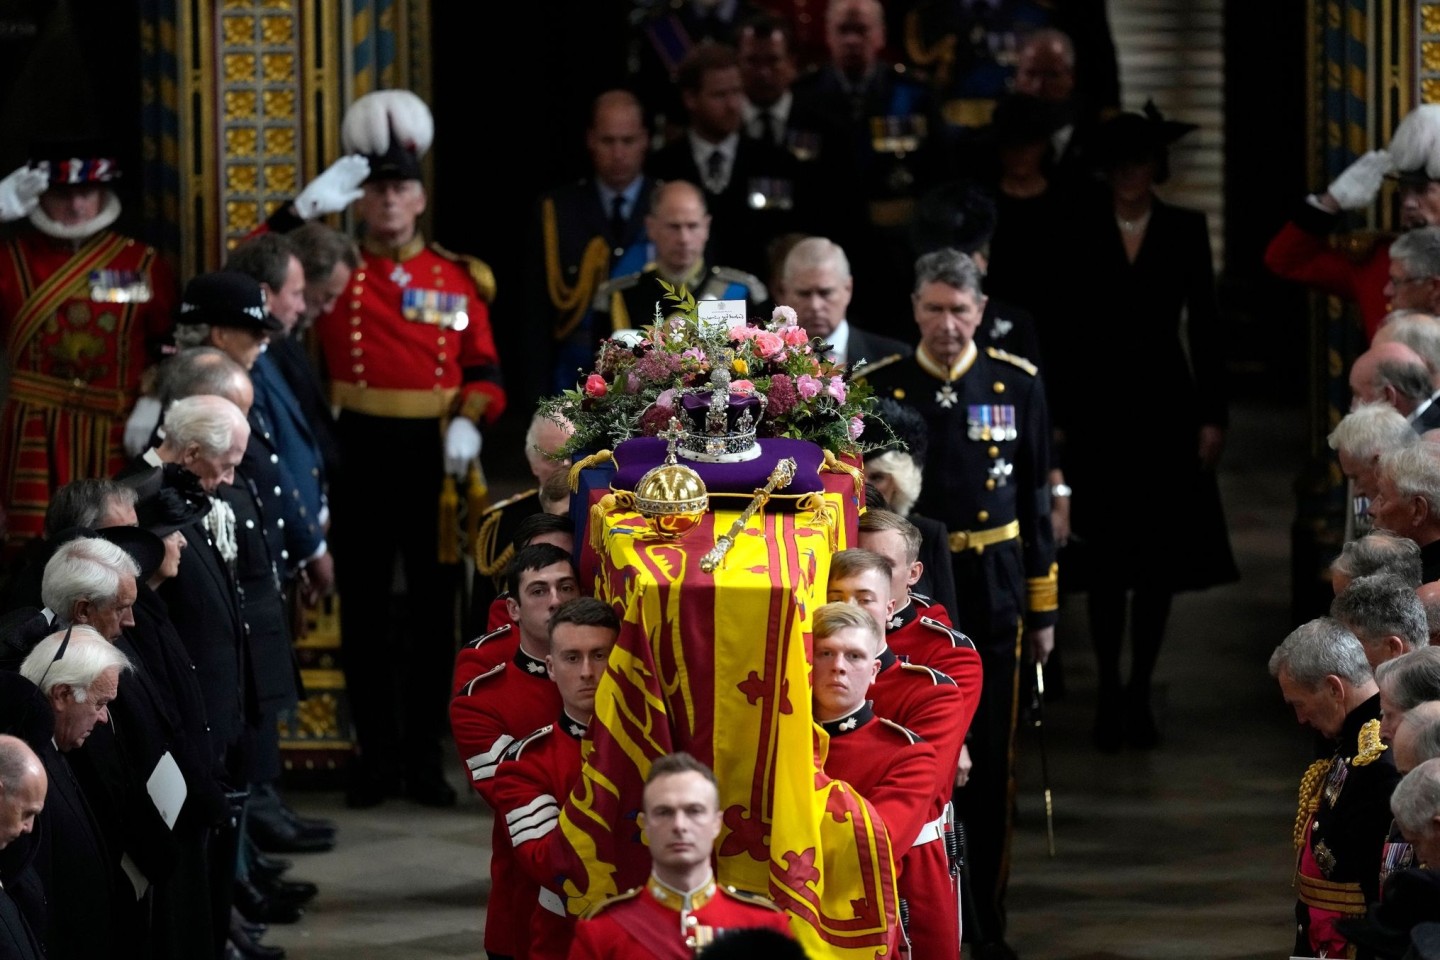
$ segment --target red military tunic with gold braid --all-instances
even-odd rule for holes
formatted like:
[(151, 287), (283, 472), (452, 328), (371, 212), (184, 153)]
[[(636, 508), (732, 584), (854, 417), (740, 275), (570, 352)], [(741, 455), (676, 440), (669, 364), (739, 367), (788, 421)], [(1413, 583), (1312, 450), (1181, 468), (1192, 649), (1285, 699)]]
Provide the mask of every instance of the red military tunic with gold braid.
[(663, 960), (683, 960), (694, 957), (699, 949), (727, 931), (765, 927), (792, 937), (792, 932), (786, 915), (763, 898), (718, 885), (712, 879), (700, 889), (687, 894), (673, 889), (652, 876), (643, 888), (633, 889), (601, 903), (577, 923), (569, 960), (629, 960), (636, 957), (654, 957)]
[[(370, 415), (416, 419), (446, 416), (458, 412), (483, 425), (494, 422), (505, 409), (505, 396), (486, 301), (493, 293), (493, 278), (482, 262), (445, 251), (418, 236), (397, 249), (363, 244), (361, 263), (335, 307), (317, 321), (316, 330), (332, 383), (332, 398), (338, 407)], [(464, 300), (449, 300), (442, 295), (456, 295)]]
[(172, 327), (177, 294), (174, 274), (155, 248), (107, 229), (79, 242), (57, 239), (30, 228), (5, 243), (0, 258), (0, 326), (12, 375), (0, 425), (0, 464), (7, 466), (0, 494), (9, 516), (9, 535), (15, 541), (42, 536), (44, 515), (52, 492), (74, 479), (110, 477), (124, 465), (123, 435), (126, 417), (140, 391), (141, 379), (155, 348)]

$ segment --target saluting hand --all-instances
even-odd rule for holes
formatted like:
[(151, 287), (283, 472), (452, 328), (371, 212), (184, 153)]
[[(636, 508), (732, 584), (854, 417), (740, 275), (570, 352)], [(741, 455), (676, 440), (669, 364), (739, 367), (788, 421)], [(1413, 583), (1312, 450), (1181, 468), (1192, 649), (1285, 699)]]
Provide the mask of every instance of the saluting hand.
[(0, 222), (9, 222), (28, 216), (38, 204), (40, 197), (48, 187), (48, 176), (44, 171), (33, 167), (25, 166), (14, 171), (0, 181)]
[(357, 154), (343, 157), (331, 164), (326, 170), (305, 186), (293, 202), (295, 212), (301, 219), (310, 220), (318, 216), (342, 211), (363, 195), (362, 184), (370, 175), (369, 161), (363, 156)]

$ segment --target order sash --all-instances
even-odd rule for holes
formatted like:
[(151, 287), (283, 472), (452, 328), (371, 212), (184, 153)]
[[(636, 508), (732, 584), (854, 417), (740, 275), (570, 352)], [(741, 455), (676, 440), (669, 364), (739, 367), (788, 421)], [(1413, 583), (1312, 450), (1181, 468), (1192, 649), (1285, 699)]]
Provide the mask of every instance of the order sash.
[[(88, 241), (58, 270), (29, 294), (11, 326), (7, 340), (7, 349), (14, 356), (40, 329), (45, 320), (65, 300), (76, 294), (88, 284), (90, 273), (106, 264), (129, 243), (127, 237), (108, 231)], [(12, 240), (9, 247), (21, 276), (28, 276), (23, 257), (17, 242)]]

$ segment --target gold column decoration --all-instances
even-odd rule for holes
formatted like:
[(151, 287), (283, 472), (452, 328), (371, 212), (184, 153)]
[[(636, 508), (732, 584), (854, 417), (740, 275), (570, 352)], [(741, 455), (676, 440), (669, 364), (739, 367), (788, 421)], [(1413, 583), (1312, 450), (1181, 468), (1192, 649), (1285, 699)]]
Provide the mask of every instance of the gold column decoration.
[(277, 206), (289, 201), (299, 188), (301, 160), (298, 148), (304, 115), (300, 70), (301, 14), (292, 0), (222, 0), (216, 13), (218, 59), (217, 84), (220, 97), (220, 191), (218, 235), (228, 250), (262, 223)]
[(1414, 21), (1418, 50), (1416, 65), (1415, 89), (1418, 93), (1418, 103), (1440, 103), (1440, 2), (1420, 2)]

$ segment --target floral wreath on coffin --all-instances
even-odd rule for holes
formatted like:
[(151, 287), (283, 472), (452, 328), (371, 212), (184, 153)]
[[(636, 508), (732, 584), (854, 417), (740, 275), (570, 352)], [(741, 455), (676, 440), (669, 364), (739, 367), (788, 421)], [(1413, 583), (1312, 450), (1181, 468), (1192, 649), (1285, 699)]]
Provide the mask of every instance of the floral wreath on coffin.
[(769, 320), (730, 326), (702, 321), (692, 292), (661, 281), (666, 298), (677, 305), (664, 317), (657, 302), (655, 321), (636, 336), (606, 339), (598, 349), (596, 367), (571, 389), (541, 400), (539, 413), (558, 421), (567, 419), (575, 431), (557, 456), (569, 457), (580, 451), (610, 448), (634, 436), (657, 436), (675, 416), (684, 421), (681, 396), (708, 388), (716, 364), (728, 366), (730, 393), (762, 395), (766, 406), (757, 426), (757, 437), (782, 437), (812, 442), (837, 457), (857, 455), (894, 442), (893, 435), (876, 444), (859, 442), (877, 402), (868, 383), (852, 380), (852, 371), (826, 358), (824, 339), (811, 337), (798, 324), (795, 310), (778, 305)]

